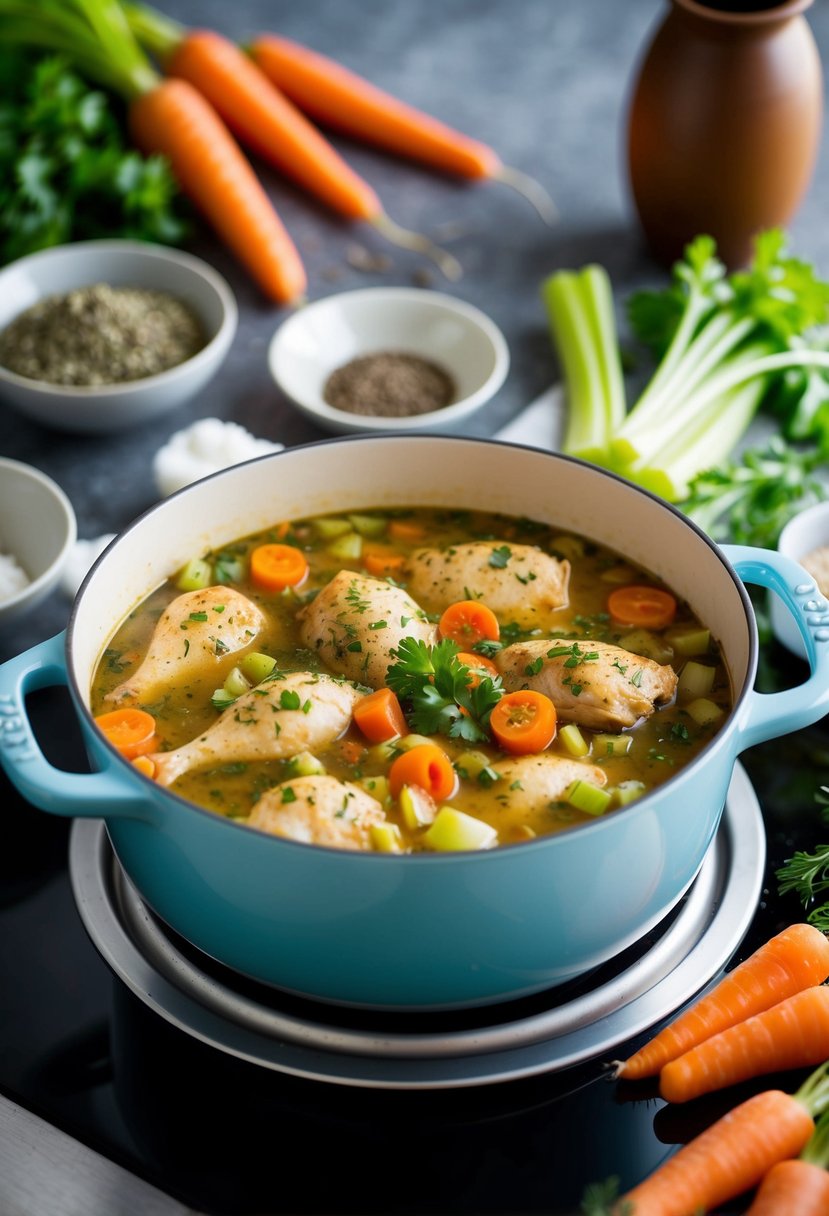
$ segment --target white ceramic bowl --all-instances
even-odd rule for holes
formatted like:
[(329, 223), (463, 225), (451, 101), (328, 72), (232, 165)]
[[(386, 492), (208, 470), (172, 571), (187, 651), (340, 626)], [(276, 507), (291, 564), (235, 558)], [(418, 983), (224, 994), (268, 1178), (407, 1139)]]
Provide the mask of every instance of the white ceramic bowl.
[[(829, 501), (823, 501), (805, 509), (794, 517), (782, 530), (778, 543), (778, 551), (798, 562), (815, 550), (829, 545)], [(800, 658), (806, 658), (806, 651), (792, 616), (777, 596), (771, 596), (770, 601), (770, 616), (773, 630), (779, 641)], [(826, 615), (829, 627), (829, 606), (824, 595), (811, 574), (804, 572), (803, 588), (809, 583), (814, 591), (807, 600), (807, 606), (814, 603), (814, 615)]]
[[(450, 431), (490, 400), (503, 383), (509, 367), (509, 352), (505, 338), (494, 322), (478, 309), (448, 295), (418, 288), (368, 288), (333, 295), (301, 308), (278, 328), (269, 348), (269, 368), (278, 387), (305, 414), (324, 429), (336, 433), (381, 432)], [(326, 380), (334, 370), (357, 357), (387, 351), (416, 354), (439, 365), (454, 378), (457, 391), (454, 401), (442, 409), (407, 417), (357, 415), (331, 406), (322, 398)]]
[(76, 518), (71, 503), (63, 491), (54, 481), (32, 466), (9, 459), (0, 458), (0, 553), (14, 558), (29, 578), (29, 584), (6, 599), (0, 590), (0, 625), (4, 625), (28, 612), (55, 588), (76, 538)]
[(79, 242), (44, 250), (18, 260), (0, 271), (0, 330), (44, 297), (99, 283), (146, 288), (170, 292), (188, 305), (201, 321), (208, 339), (202, 350), (182, 364), (144, 379), (97, 387), (60, 386), (23, 377), (0, 366), (0, 397), (19, 411), (40, 422), (66, 431), (108, 433), (135, 426), (177, 407), (198, 392), (216, 372), (226, 354), (237, 328), (238, 310), (232, 291), (223, 278), (204, 261), (182, 252), (142, 242), (115, 240)]

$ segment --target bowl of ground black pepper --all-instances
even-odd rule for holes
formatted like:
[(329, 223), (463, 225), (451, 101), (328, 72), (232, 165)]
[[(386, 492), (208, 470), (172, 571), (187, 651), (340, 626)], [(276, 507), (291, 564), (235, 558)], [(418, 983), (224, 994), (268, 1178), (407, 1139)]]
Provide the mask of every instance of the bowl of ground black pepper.
[(288, 399), (323, 429), (336, 433), (454, 431), (496, 394), (508, 372), (509, 354), (505, 338), (493, 321), (478, 309), (449, 295), (420, 288), (367, 288), (332, 295), (300, 309), (280, 326), (270, 344), (269, 367), (277, 386)]
[(66, 431), (107, 433), (137, 426), (186, 402), (208, 382), (223, 361), (236, 331), (238, 312), (234, 295), (224, 279), (205, 262), (186, 253), (142, 242), (115, 240), (82, 242), (44, 250), (18, 260), (0, 271), (0, 398), (20, 412), (46, 425)]

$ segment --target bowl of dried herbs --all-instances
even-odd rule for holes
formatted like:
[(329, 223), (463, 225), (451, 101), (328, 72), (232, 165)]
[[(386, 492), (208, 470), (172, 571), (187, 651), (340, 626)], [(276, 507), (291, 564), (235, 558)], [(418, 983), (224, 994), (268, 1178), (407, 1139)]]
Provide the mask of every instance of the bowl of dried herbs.
[(202, 260), (180, 251), (140, 241), (104, 240), (73, 243), (44, 250), (19, 259), (0, 271), (0, 397), (15, 409), (46, 425), (73, 432), (113, 432), (141, 424), (186, 402), (212, 378), (226, 355), (236, 331), (238, 310), (232, 291), (223, 278)]

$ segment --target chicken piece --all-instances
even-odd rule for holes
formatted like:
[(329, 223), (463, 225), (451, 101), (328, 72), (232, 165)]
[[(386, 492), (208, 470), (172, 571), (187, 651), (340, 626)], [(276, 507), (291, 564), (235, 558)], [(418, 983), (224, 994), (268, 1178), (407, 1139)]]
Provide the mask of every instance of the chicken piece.
[(504, 811), (519, 812), (528, 818), (547, 808), (550, 803), (563, 800), (571, 785), (578, 779), (600, 787), (606, 785), (607, 777), (603, 769), (586, 761), (572, 759), (547, 752), (537, 754), (517, 757), (495, 763), (494, 767), (500, 778), (496, 786), (499, 802)]
[(187, 675), (197, 680), (214, 668), (218, 679), (227, 655), (241, 650), (252, 643), (266, 622), (258, 606), (241, 593), (226, 586), (213, 586), (181, 594), (170, 603), (159, 618), (143, 661), (134, 673), (106, 696), (107, 702), (128, 699), (151, 701), (167, 685)]
[(567, 605), (570, 564), (531, 546), (490, 541), (451, 546), (445, 550), (419, 549), (412, 554), (403, 568), (402, 576), (411, 594), (430, 611), (441, 611), (457, 600), (481, 599), (502, 621), (515, 622), (523, 628), (545, 627), (552, 613)]
[(367, 850), (371, 848), (370, 827), (385, 821), (385, 814), (379, 802), (358, 786), (326, 775), (315, 775), (293, 779), (272, 788), (257, 801), (247, 822), (248, 826), (276, 835), (305, 843), (352, 850)]
[(233, 762), (269, 761), (290, 757), (301, 751), (324, 747), (339, 737), (349, 724), (353, 707), (361, 695), (351, 684), (328, 677), (303, 671), (271, 677), (235, 701), (204, 733), (177, 749), (149, 755), (155, 766), (155, 779), (166, 787), (187, 771)]
[(640, 718), (650, 716), (656, 706), (668, 703), (674, 696), (678, 677), (672, 668), (613, 645), (587, 640), (574, 642), (545, 639), (515, 643), (499, 652), (494, 660), (508, 692), (528, 687), (545, 694), (554, 702), (560, 718), (594, 729), (620, 729), (633, 726)]
[(384, 685), (388, 667), (393, 661), (390, 652), (407, 636), (432, 644), (437, 633), (423, 611), (404, 590), (389, 583), (343, 569), (297, 614), (303, 645), (315, 652), (332, 671), (376, 689)]

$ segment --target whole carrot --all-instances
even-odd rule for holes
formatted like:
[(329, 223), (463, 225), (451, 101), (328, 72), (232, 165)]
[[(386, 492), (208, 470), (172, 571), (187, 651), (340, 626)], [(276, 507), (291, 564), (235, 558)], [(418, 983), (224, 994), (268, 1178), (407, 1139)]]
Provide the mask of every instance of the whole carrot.
[(374, 189), (350, 167), (329, 142), (282, 91), (277, 88), (259, 66), (234, 43), (214, 30), (185, 28), (145, 5), (127, 5), (125, 10), (135, 34), (159, 57), (168, 76), (186, 80), (208, 100), (239, 140), (345, 218), (369, 222), (394, 243), (419, 251), (433, 258), (449, 278), (457, 278), (461, 270), (456, 259), (422, 235), (401, 228), (388, 217)]
[(512, 186), (528, 197), (545, 220), (551, 222), (555, 216), (555, 209), (547, 193), (530, 177), (504, 165), (493, 149), (385, 92), (337, 62), (289, 39), (265, 33), (254, 40), (249, 47), (250, 54), (265, 74), (306, 113), (325, 125), (389, 151), (465, 178), (497, 180)]
[(29, 14), (20, 5), (19, 16), (4, 13), (0, 19), (0, 40), (58, 50), (93, 80), (121, 94), (128, 103), (132, 131), (145, 152), (165, 153), (182, 188), (204, 213), (270, 296), (282, 303), (294, 302), (305, 290), (305, 274), (298, 253), (251, 168), (221, 120), (201, 95), (183, 81), (164, 81), (154, 69), (136, 41), (117, 0), (64, 0), (59, 4), (33, 6), (38, 12)]
[(829, 1163), (829, 1122), (825, 1113), (817, 1122), (815, 1131), (798, 1158), (779, 1162), (765, 1175), (746, 1216), (829, 1216), (829, 1174), (826, 1167)]
[(793, 1096), (778, 1090), (767, 1090), (750, 1098), (733, 1109), (678, 1151), (641, 1183), (622, 1196), (613, 1210), (619, 1215), (630, 1212), (632, 1216), (697, 1216), (755, 1187), (777, 1163), (799, 1155), (815, 1130), (815, 1118), (829, 1105), (829, 1065), (823, 1064)]
[(730, 972), (708, 993), (661, 1031), (630, 1058), (614, 1063), (614, 1076), (634, 1080), (657, 1075), (666, 1064), (717, 1033), (771, 1007), (802, 989), (822, 983), (829, 975), (829, 941), (815, 926), (799, 922), (776, 935)]
[(816, 1065), (829, 1058), (829, 987), (815, 986), (801, 991), (769, 1009), (714, 1035), (663, 1067), (660, 1074), (660, 1095), (668, 1101), (676, 1103), (688, 1101), (707, 1093), (765, 1074)]
[(210, 104), (185, 80), (168, 79), (139, 95), (132, 103), (129, 114), (132, 136), (143, 151), (165, 154), (180, 185), (270, 298), (282, 303), (293, 303), (305, 293), (307, 279), (299, 254), (247, 160)]

